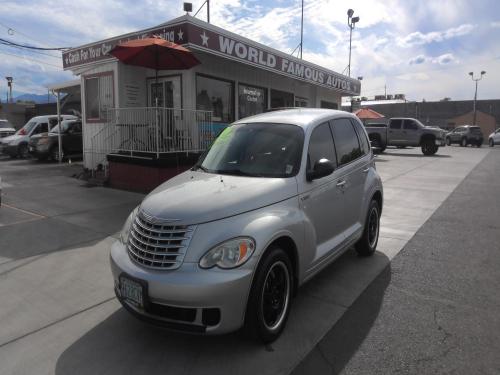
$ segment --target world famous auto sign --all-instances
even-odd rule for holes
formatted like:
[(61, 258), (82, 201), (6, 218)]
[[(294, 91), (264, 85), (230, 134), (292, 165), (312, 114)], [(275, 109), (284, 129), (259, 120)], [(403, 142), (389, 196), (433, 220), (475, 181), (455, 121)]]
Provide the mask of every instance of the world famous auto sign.
[(63, 65), (65, 69), (70, 69), (113, 57), (108, 52), (118, 44), (129, 40), (154, 36), (158, 36), (175, 43), (184, 45), (194, 50), (200, 50), (269, 71), (341, 92), (347, 95), (360, 95), (360, 82), (316, 65), (283, 53), (229, 33), (210, 25), (203, 26), (187, 20), (179, 23), (146, 30), (115, 38), (70, 50), (63, 54)]

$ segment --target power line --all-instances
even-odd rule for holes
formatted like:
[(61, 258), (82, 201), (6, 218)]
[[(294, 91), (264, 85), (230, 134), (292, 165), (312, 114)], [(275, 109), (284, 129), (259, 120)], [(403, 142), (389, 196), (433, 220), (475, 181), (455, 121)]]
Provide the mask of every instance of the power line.
[(0, 22), (0, 26), (2, 26), (7, 29), (7, 31), (9, 35), (14, 35), (12, 34), (16, 33), (23, 36), (28, 39), (32, 40), (43, 45), (49, 46), (46, 43), (32, 37), (26, 34)]
[(10, 53), (4, 51), (0, 51), (0, 54), (8, 55), (14, 57), (18, 58), (32, 61), (38, 63), (50, 66), (55, 67), (59, 69), (62, 69), (62, 66), (57, 66), (57, 65), (45, 62), (35, 59), (24, 56), (22, 56)]
[(11, 41), (6, 39), (0, 38), (0, 43), (8, 45), (10, 45), (27, 49), (37, 50), (48, 51), (62, 51), (68, 49), (67, 47), (62, 47), (48, 48), (32, 46), (20, 44)]
[(58, 56), (43, 52), (35, 50), (27, 50), (20, 47), (19, 47), (5, 43), (4, 43), (0, 41), (0, 44), (8, 47), (17, 49), (18, 50), (25, 51), (30, 53), (34, 53), (58, 59), (61, 59), (61, 56)]

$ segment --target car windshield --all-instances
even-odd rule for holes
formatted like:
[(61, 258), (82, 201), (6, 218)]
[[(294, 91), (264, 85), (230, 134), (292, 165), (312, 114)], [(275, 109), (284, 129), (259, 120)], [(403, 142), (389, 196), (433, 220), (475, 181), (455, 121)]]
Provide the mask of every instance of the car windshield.
[(31, 121), (27, 123), (15, 133), (18, 135), (24, 135), (29, 134), (31, 130), (35, 127), (36, 123), (36, 121)]
[(205, 155), (195, 167), (209, 173), (215, 173), (244, 176), (265, 177), (291, 177), (296, 175), (300, 167), (300, 163), (304, 138), (304, 132), (299, 126), (286, 124), (254, 123), (250, 124), (239, 124), (228, 127), (219, 135)]

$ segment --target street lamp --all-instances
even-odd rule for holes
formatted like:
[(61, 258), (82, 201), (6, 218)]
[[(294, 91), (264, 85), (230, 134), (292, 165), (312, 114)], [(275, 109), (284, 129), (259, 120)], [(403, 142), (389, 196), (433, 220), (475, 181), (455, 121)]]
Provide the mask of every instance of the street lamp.
[(9, 77), (5, 77), (7, 81), (7, 84), (9, 88), (9, 94), (10, 100), (7, 101), (11, 103), (13, 102), (12, 95), (12, 87), (13, 77), (7, 76)]
[(477, 95), (478, 83), (486, 73), (485, 71), (481, 71), (480, 76), (479, 78), (474, 78), (474, 74), (473, 72), (469, 72), (469, 74), (471, 77), (471, 78), (475, 83), (475, 91), (473, 109), (473, 124), (475, 127), (476, 123), (476, 112), (477, 114), (476, 107)]
[(350, 77), (351, 61), (351, 55), (352, 35), (352, 31), (355, 27), (355, 24), (361, 19), (358, 17), (352, 17), (354, 13), (354, 9), (348, 9), (347, 13), (348, 19), (348, 25), (350, 29), (350, 34), (349, 53), (348, 76)]

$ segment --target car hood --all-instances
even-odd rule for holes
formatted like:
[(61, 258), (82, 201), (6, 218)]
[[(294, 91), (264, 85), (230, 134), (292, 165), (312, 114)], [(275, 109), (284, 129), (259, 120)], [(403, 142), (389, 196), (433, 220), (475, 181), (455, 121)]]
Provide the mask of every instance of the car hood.
[(193, 171), (187, 171), (171, 179), (158, 187), (147, 196), (141, 204), (141, 210), (156, 218), (166, 220), (178, 220), (179, 224), (189, 225), (207, 222), (229, 217), (276, 203), (297, 195), (297, 183), (295, 178), (268, 178), (222, 175)]
[(1, 142), (5, 144), (7, 144), (11, 142), (14, 142), (19, 141), (26, 137), (25, 135), (12, 135), (1, 139)]

